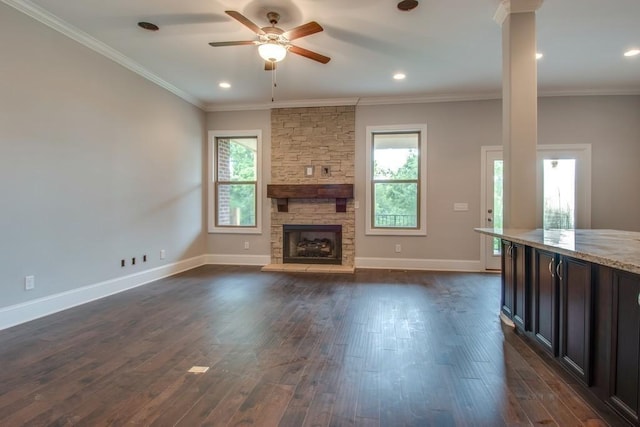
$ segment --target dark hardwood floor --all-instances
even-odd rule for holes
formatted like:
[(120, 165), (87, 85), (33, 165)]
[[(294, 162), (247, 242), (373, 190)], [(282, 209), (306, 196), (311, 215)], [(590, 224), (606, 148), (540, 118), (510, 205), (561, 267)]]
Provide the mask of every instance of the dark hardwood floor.
[[(499, 323), (500, 279), (498, 275), (368, 270), (360, 270), (354, 275), (327, 275), (264, 273), (253, 267), (207, 266), (0, 332), (0, 426), (204, 425), (315, 426), (514, 426), (537, 425), (580, 426), (621, 425), (620, 419), (601, 407), (598, 412), (573, 390), (569, 379), (524, 344), (519, 336)], [(187, 373), (193, 365), (211, 367), (204, 375)]]

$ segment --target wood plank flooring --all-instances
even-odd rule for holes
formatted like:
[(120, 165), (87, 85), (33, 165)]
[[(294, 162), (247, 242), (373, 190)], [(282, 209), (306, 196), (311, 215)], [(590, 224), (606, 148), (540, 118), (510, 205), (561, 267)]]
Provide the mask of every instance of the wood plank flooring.
[[(498, 318), (500, 283), (498, 275), (371, 270), (358, 270), (355, 275), (260, 272), (258, 267), (207, 266), (0, 332), (0, 426), (107, 426), (142, 425), (165, 426), (526, 426), (584, 426), (625, 425), (604, 407), (593, 408), (571, 387), (571, 380), (526, 346), (518, 335), (501, 325)], [(205, 374), (186, 373), (194, 365), (211, 367)]]

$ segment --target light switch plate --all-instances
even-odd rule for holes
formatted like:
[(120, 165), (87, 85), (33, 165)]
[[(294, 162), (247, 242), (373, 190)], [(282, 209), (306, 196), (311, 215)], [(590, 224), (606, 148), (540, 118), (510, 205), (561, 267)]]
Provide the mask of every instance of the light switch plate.
[(314, 167), (312, 166), (305, 166), (304, 171), (304, 175), (307, 177), (312, 177), (314, 174)]

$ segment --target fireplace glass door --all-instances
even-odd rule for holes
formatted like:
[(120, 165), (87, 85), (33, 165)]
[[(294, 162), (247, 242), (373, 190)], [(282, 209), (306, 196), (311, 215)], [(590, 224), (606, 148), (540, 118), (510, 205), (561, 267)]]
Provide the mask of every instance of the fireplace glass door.
[(332, 264), (341, 265), (342, 261), (342, 229), (341, 225), (291, 225), (285, 224), (283, 227), (283, 263), (327, 264)]

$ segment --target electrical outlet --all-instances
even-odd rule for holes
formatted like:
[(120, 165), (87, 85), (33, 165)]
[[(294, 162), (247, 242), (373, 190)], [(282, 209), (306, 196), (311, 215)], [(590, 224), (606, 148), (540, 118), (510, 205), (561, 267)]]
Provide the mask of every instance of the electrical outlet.
[(125, 259), (122, 259), (121, 262), (121, 267), (125, 267), (126, 266), (126, 262)]
[(35, 285), (35, 277), (32, 275), (25, 277), (25, 290), (30, 290), (34, 289)]
[(395, 251), (396, 253), (400, 253), (401, 251), (401, 244), (396, 244), (395, 247)]
[(160, 259), (165, 259), (166, 255), (166, 251), (163, 249), (161, 250), (160, 251)]
[(248, 241), (245, 241), (244, 244), (244, 249), (247, 250), (248, 250), (250, 246)]

